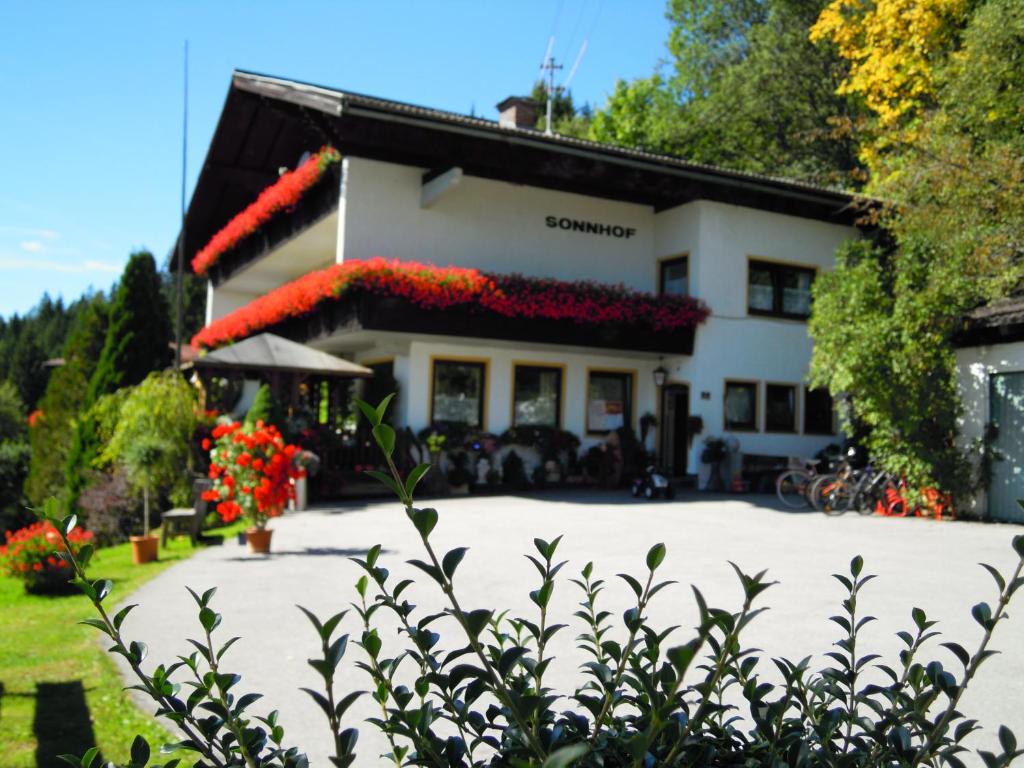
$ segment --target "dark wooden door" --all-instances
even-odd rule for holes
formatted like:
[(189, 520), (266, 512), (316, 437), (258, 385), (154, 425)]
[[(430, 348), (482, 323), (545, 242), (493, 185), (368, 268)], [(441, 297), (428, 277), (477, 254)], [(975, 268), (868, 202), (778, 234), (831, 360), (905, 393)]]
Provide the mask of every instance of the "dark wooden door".
[(687, 474), (689, 441), (688, 431), (689, 405), (689, 386), (681, 384), (672, 384), (664, 387), (662, 409), (662, 466), (672, 476), (682, 476)]

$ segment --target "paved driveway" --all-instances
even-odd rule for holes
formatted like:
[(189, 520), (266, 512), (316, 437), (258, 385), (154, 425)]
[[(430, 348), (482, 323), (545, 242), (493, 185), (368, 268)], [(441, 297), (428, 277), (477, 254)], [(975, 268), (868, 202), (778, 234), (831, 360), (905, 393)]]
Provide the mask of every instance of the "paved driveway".
[[(562, 496), (463, 498), (438, 501), (440, 521), (434, 535), (437, 547), (470, 546), (455, 583), (464, 608), (503, 606), (525, 616), (534, 616), (527, 592), (535, 587), (536, 571), (521, 555), (533, 551), (531, 538), (566, 534), (558, 553), (570, 562), (562, 574), (575, 576), (589, 559), (610, 581), (605, 607), (620, 616), (632, 594), (613, 574), (624, 571), (641, 574), (645, 552), (652, 543), (665, 541), (668, 551), (663, 573), (681, 584), (662, 592), (650, 609), (655, 625), (693, 627), (697, 616), (687, 584), (698, 584), (711, 603), (734, 608), (742, 599), (727, 559), (752, 572), (766, 567), (779, 583), (763, 596), (771, 610), (752, 624), (746, 641), (772, 655), (796, 659), (828, 650), (839, 629), (826, 619), (837, 612), (843, 590), (828, 574), (845, 570), (854, 554), (864, 555), (867, 571), (881, 575), (862, 593), (862, 608), (880, 618), (864, 635), (863, 648), (894, 656), (902, 646), (892, 633), (910, 626), (910, 608), (920, 605), (950, 638), (972, 649), (980, 632), (968, 613), (978, 599), (993, 600), (994, 585), (978, 564), (979, 560), (1009, 570), (1014, 560), (1009, 541), (1022, 527), (965, 523), (782, 512), (767, 497), (692, 497), (670, 502), (634, 502), (626, 496), (585, 493)], [(219, 588), (214, 606), (224, 614), (221, 639), (240, 634), (243, 638), (226, 657), (228, 669), (243, 674), (243, 687), (267, 694), (262, 704), (279, 708), (289, 743), (301, 745), (319, 767), (329, 747), (322, 715), (297, 687), (317, 687), (317, 676), (304, 660), (318, 652), (318, 640), (294, 606), (298, 602), (323, 615), (345, 608), (354, 597), (359, 568), (347, 559), (380, 542), (385, 549), (381, 561), (397, 578), (423, 576), (404, 561), (423, 556), (414, 530), (396, 503), (355, 503), (339, 508), (294, 514), (274, 521), (274, 556), (251, 556), (234, 543), (210, 549), (160, 575), (131, 597), (141, 604), (126, 625), (129, 635), (149, 642), (152, 660), (167, 660), (188, 650), (183, 638), (196, 627), (193, 605), (183, 586)], [(1018, 595), (1018, 608), (997, 632), (993, 646), (1006, 652), (985, 663), (979, 680), (962, 702), (962, 709), (989, 728), (975, 743), (994, 744), (994, 728), (1004, 722), (1024, 737), (1024, 595)], [(565, 691), (579, 683), (573, 630), (560, 632), (547, 682)], [(358, 765), (375, 765), (386, 744), (371, 726), (362, 726)], [(555, 615), (568, 622), (579, 598), (577, 588), (561, 580), (552, 603)], [(440, 592), (423, 581), (405, 593), (426, 613), (442, 608)], [(341, 683), (351, 689), (366, 688), (367, 678), (352, 665), (363, 651), (351, 644)], [(368, 696), (350, 714), (351, 723), (376, 712)], [(357, 616), (349, 614), (342, 626), (358, 637)], [(937, 645), (932, 652), (949, 667), (956, 662)], [(397, 637), (385, 632), (385, 652), (395, 652)], [(453, 625), (441, 644), (455, 648)]]

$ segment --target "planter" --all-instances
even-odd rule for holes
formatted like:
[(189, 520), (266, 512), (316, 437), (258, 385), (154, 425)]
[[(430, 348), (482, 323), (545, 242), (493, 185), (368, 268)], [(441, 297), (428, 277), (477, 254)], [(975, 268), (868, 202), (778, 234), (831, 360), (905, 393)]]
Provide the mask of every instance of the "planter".
[(155, 536), (130, 536), (133, 563), (138, 565), (156, 561), (158, 557), (159, 538)]
[(272, 530), (265, 528), (251, 528), (246, 531), (246, 539), (248, 546), (250, 552), (256, 554), (268, 554), (270, 550), (271, 544)]

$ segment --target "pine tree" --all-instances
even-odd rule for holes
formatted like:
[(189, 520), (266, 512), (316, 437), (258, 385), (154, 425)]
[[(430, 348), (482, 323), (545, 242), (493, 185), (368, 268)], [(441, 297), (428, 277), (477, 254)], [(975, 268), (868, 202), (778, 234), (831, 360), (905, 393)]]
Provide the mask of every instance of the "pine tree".
[(109, 305), (103, 294), (96, 294), (83, 302), (83, 308), (77, 315), (62, 351), (65, 364), (54, 371), (38, 407), (41, 413), (29, 435), (32, 450), (30, 468), (25, 484), (25, 496), (36, 507), (50, 496), (65, 497), (67, 479), (65, 470), (73, 438), (72, 420), (78, 416), (84, 405), (87, 388), (106, 339)]
[(169, 345), (172, 338), (169, 309), (161, 287), (161, 282), (154, 259), (150, 253), (141, 250), (130, 257), (112, 302), (106, 338), (96, 369), (90, 381), (85, 406), (92, 405), (101, 395), (110, 393), (122, 387), (138, 384), (151, 372), (166, 367), (170, 359)]

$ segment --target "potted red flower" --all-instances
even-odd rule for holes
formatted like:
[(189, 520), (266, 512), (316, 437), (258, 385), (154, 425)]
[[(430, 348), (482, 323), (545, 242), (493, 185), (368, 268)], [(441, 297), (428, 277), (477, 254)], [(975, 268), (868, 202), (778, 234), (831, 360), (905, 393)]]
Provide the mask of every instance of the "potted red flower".
[[(39, 522), (16, 531), (6, 531), (6, 544), (0, 547), (0, 572), (22, 580), (27, 592), (34, 593), (58, 592), (67, 587), (73, 575), (72, 569), (59, 553), (65, 549), (58, 532), (49, 522)], [(77, 558), (84, 547), (92, 541), (93, 533), (74, 528), (68, 536), (71, 551)]]
[(296, 446), (287, 444), (276, 427), (258, 421), (254, 424), (233, 423), (218, 425), (211, 434), (209, 475), (215, 485), (203, 495), (207, 500), (216, 503), (216, 510), (224, 522), (229, 523), (245, 515), (251, 525), (246, 531), (246, 538), (250, 551), (256, 553), (269, 553), (272, 533), (266, 526), (270, 518), (280, 516), (294, 495), (292, 480), (302, 474), (295, 461)]

